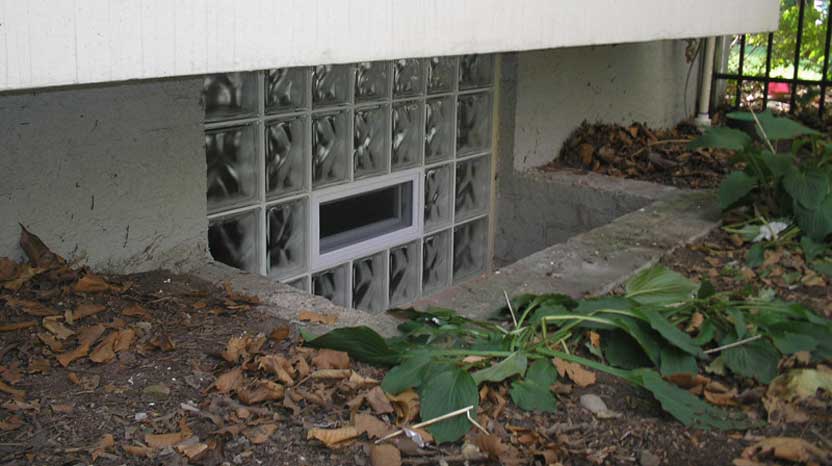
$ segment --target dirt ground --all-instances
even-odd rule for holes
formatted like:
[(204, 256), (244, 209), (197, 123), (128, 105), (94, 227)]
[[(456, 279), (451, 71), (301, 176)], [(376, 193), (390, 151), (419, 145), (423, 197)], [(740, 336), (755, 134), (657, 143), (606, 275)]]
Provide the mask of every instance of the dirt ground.
[[(345, 354), (301, 348), (297, 328), (275, 318), (257, 300), (188, 276), (159, 272), (122, 276), (99, 276), (87, 271), (71, 271), (65, 266), (37, 267), (0, 262), (0, 465), (143, 465), (147, 464), (366, 465), (395, 464), (376, 457), (370, 442), (417, 412), (418, 399), (400, 400), (385, 397), (377, 385), (384, 371), (345, 359)], [(805, 424), (772, 426), (747, 432), (723, 433), (687, 429), (664, 413), (648, 393), (601, 374), (596, 383), (582, 389), (567, 382), (557, 384), (558, 410), (557, 414), (529, 414), (507, 403), (507, 385), (493, 385), (481, 392), (479, 420), (491, 434), (490, 444), (472, 430), (464, 443), (421, 447), (403, 436), (393, 440), (406, 464), (558, 464), (729, 465), (747, 447), (763, 437), (796, 436), (828, 448), (832, 430), (828, 401), (813, 404), (812, 420)], [(766, 416), (760, 401), (761, 390), (748, 382), (727, 380), (743, 397), (741, 409), (760, 420)], [(579, 404), (581, 394), (598, 394), (619, 417), (599, 420)], [(695, 245), (667, 260), (685, 271), (697, 271), (704, 263)], [(354, 428), (342, 443), (329, 447), (308, 436), (317, 429), (344, 431)], [(486, 454), (494, 449), (494, 441), (501, 445), (499, 460)], [(813, 290), (805, 299), (820, 299)], [(310, 312), (308, 319), (327, 318)], [(718, 235), (702, 244), (721, 240)]]

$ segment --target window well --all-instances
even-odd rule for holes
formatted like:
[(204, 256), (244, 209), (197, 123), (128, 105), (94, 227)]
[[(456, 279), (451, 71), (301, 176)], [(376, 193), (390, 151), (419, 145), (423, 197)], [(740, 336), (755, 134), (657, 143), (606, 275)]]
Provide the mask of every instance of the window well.
[(322, 203), (319, 208), (320, 234), (320, 254), (324, 254), (380, 236), (410, 227), (413, 223), (413, 181), (403, 183), (350, 196)]

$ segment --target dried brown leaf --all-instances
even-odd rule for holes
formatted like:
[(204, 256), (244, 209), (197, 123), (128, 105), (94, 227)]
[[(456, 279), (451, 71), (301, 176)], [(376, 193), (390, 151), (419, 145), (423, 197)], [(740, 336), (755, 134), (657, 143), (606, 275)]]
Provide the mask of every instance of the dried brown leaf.
[(401, 457), (401, 452), (394, 446), (390, 444), (382, 444), (380, 445), (372, 445), (370, 448), (370, 462), (372, 466), (401, 466), (402, 462)]
[(337, 315), (331, 314), (321, 314), (311, 311), (305, 310), (299, 312), (298, 317), (299, 320), (327, 325), (333, 325), (338, 321)]
[(168, 334), (162, 333), (163, 334), (155, 335), (149, 342), (152, 346), (157, 348), (164, 352), (169, 352), (174, 351), (176, 347), (174, 342)]
[(78, 280), (73, 287), (73, 291), (77, 293), (90, 293), (117, 292), (121, 291), (121, 288), (109, 283), (103, 278), (95, 274), (89, 273)]
[(112, 361), (115, 357), (114, 347), (117, 335), (117, 332), (112, 332), (107, 335), (89, 355), (89, 359), (94, 362), (100, 364)]
[(74, 311), (72, 310), (65, 312), (65, 318), (68, 324), (72, 324), (73, 322), (96, 314), (104, 311), (108, 308), (102, 305), (92, 304), (79, 304)]
[(89, 347), (95, 344), (98, 340), (103, 334), (105, 330), (104, 326), (100, 324), (95, 325), (86, 327), (79, 330), (77, 339), (81, 345), (85, 344)]
[(253, 444), (258, 445), (266, 442), (277, 429), (277, 425), (273, 423), (267, 423), (246, 429), (241, 433)]
[(51, 407), (52, 411), (56, 413), (67, 414), (71, 414), (74, 410), (74, 405), (68, 404), (52, 404)]
[(321, 369), (323, 370), (318, 370), (310, 374), (310, 377), (317, 380), (338, 379), (346, 379), (350, 377), (353, 371), (349, 369)]
[(129, 350), (135, 338), (136, 334), (133, 329), (125, 329), (117, 331), (113, 348), (116, 353), (124, 352)]
[(4, 282), (12, 280), (17, 278), (19, 269), (18, 264), (14, 261), (6, 257), (0, 257), (0, 282)]
[(23, 426), (23, 422), (21, 418), (15, 415), (12, 415), (0, 421), (0, 430), (5, 431), (10, 431), (15, 430)]
[(38, 236), (30, 232), (21, 224), (19, 224), (21, 229), (19, 243), (33, 266), (44, 268), (51, 268), (65, 265), (65, 260), (60, 256), (51, 251)]
[(320, 369), (348, 369), (350, 366), (350, 360), (348, 354), (344, 352), (327, 349), (321, 349), (312, 359), (312, 364)]
[(742, 453), (742, 458), (750, 460), (771, 457), (778, 459), (807, 464), (828, 464), (832, 459), (832, 454), (828, 451), (820, 448), (800, 438), (784, 437), (769, 437), (745, 449)]
[(236, 390), (241, 387), (244, 381), (244, 377), (241, 368), (237, 367), (219, 376), (213, 386), (221, 393), (229, 393)]
[(0, 332), (4, 332), (15, 331), (29, 328), (37, 326), (37, 321), (25, 321), (23, 322), (12, 323), (4, 324), (0, 324)]
[(567, 375), (574, 383), (580, 387), (586, 387), (596, 383), (596, 374), (593, 372), (586, 369), (578, 363), (571, 363), (558, 358), (554, 358), (554, 363), (560, 376)]
[(145, 434), (145, 443), (152, 448), (156, 448), (156, 449), (168, 447), (173, 447), (178, 444), (191, 437), (192, 435), (191, 429), (184, 425), (179, 432), (176, 432), (164, 434)]
[(149, 458), (154, 455), (154, 449), (146, 446), (140, 445), (123, 445), (121, 448), (129, 455), (138, 457)]
[(64, 351), (63, 344), (59, 341), (52, 335), (47, 333), (38, 333), (37, 335), (39, 340), (49, 347), (52, 352), (59, 353)]
[(257, 358), (257, 365), (258, 369), (263, 370), (275, 375), (279, 381), (288, 386), (294, 385), (293, 375), (295, 370), (291, 363), (285, 357), (278, 355), (266, 355)]
[(109, 434), (104, 434), (99, 440), (93, 448), (91, 454), (92, 462), (95, 462), (97, 458), (106, 452), (114, 447), (115, 443), (113, 435)]
[(281, 385), (268, 380), (261, 380), (254, 381), (254, 382), (243, 388), (237, 390), (238, 396), (241, 402), (248, 405), (259, 403), (265, 401), (279, 400), (283, 398), (284, 394), (284, 387)]
[(141, 306), (137, 304), (135, 304), (128, 307), (121, 311), (121, 315), (129, 317), (137, 317), (142, 319), (148, 321), (152, 320), (152, 316)]
[(274, 328), (270, 333), (269, 338), (278, 343), (284, 340), (289, 337), (290, 333), (290, 329), (287, 325), (282, 325)]
[(56, 358), (62, 367), (67, 367), (74, 361), (85, 356), (89, 353), (89, 345), (83, 343), (78, 345), (74, 350), (60, 354)]
[(360, 434), (366, 433), (370, 439), (374, 439), (382, 437), (391, 431), (391, 427), (387, 424), (376, 417), (368, 414), (356, 414), (353, 421), (355, 427)]
[(53, 334), (60, 340), (65, 340), (76, 333), (63, 325), (59, 320), (62, 317), (56, 316), (44, 318), (42, 322), (43, 327)]
[(45, 359), (30, 359), (29, 364), (27, 371), (30, 374), (36, 374), (38, 373), (43, 374), (47, 374), (50, 368), (49, 360)]
[(396, 395), (387, 395), (388, 400), (392, 403), (397, 417), (401, 424), (409, 424), (418, 416), (420, 408), (420, 402), (418, 394), (413, 389), (408, 389)]
[(394, 409), (392, 404), (383, 390), (380, 386), (375, 386), (365, 394), (366, 400), (376, 414), (394, 413)]
[(59, 312), (49, 308), (37, 301), (13, 298), (14, 297), (3, 297), (5, 300), (7, 305), (32, 316), (39, 317), (51, 317), (58, 316)]
[(359, 432), (355, 427), (351, 426), (344, 427), (335, 429), (324, 429), (314, 428), (309, 430), (307, 434), (307, 439), (316, 439), (322, 442), (326, 446), (330, 448), (336, 447), (359, 436)]
[(200, 443), (198, 437), (191, 437), (191, 439), (197, 439), (192, 443), (184, 443), (177, 446), (176, 449), (190, 460), (194, 460), (208, 450), (208, 444), (204, 443)]

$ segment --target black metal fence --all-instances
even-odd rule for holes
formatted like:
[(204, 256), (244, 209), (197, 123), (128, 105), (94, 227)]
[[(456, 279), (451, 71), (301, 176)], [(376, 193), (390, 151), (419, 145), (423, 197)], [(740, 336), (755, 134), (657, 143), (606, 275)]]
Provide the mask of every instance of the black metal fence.
[[(723, 102), (733, 109), (748, 106), (750, 96), (752, 100), (761, 98), (762, 109), (768, 107), (771, 99), (782, 98), (780, 109), (794, 115), (799, 108), (803, 114), (816, 111), (816, 116), (823, 122), (830, 116), (824, 112), (830, 104), (826, 100), (832, 100), (832, 95), (827, 96), (827, 90), (832, 89), (832, 82), (829, 78), (830, 43), (832, 39), (832, 2), (826, 1), (821, 3), (808, 0), (793, 0), (792, 8), (797, 8), (797, 26), (795, 31), (784, 31), (781, 25), (780, 37), (783, 41), (783, 34), (795, 34), (793, 57), (793, 72), (790, 77), (772, 76), (772, 58), (775, 47), (775, 33), (768, 33), (765, 55), (765, 63), (763, 73), (746, 73), (748, 35), (739, 36), (734, 46), (738, 46), (738, 66), (731, 72), (719, 71), (714, 74), (715, 89), (728, 89)], [(822, 21), (826, 25), (820, 24), (814, 26), (824, 27), (825, 41), (823, 45), (823, 52), (820, 79), (800, 78), (801, 60), (805, 60), (802, 51), (806, 26), (806, 14), (809, 8), (817, 8), (819, 6), (824, 9), (825, 16)], [(773, 83), (788, 85), (788, 92), (783, 92), (784, 86), (772, 86)], [(799, 100), (811, 102), (808, 106), (800, 107)], [(722, 79), (729, 85), (723, 87), (716, 85)], [(748, 94), (755, 91), (757, 95), (749, 96)], [(747, 84), (757, 84), (752, 87)]]

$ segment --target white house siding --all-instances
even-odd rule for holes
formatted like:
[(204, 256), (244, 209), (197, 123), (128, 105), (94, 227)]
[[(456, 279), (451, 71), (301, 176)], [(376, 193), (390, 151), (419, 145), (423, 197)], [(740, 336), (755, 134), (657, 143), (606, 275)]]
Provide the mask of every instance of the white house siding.
[(51, 86), (263, 69), (289, 66), (502, 51), (511, 51), (708, 36), (776, 29), (779, 9), (777, 0), (595, 0), (589, 1), (535, 0), (280, 0), (0, 0), (0, 91)]

